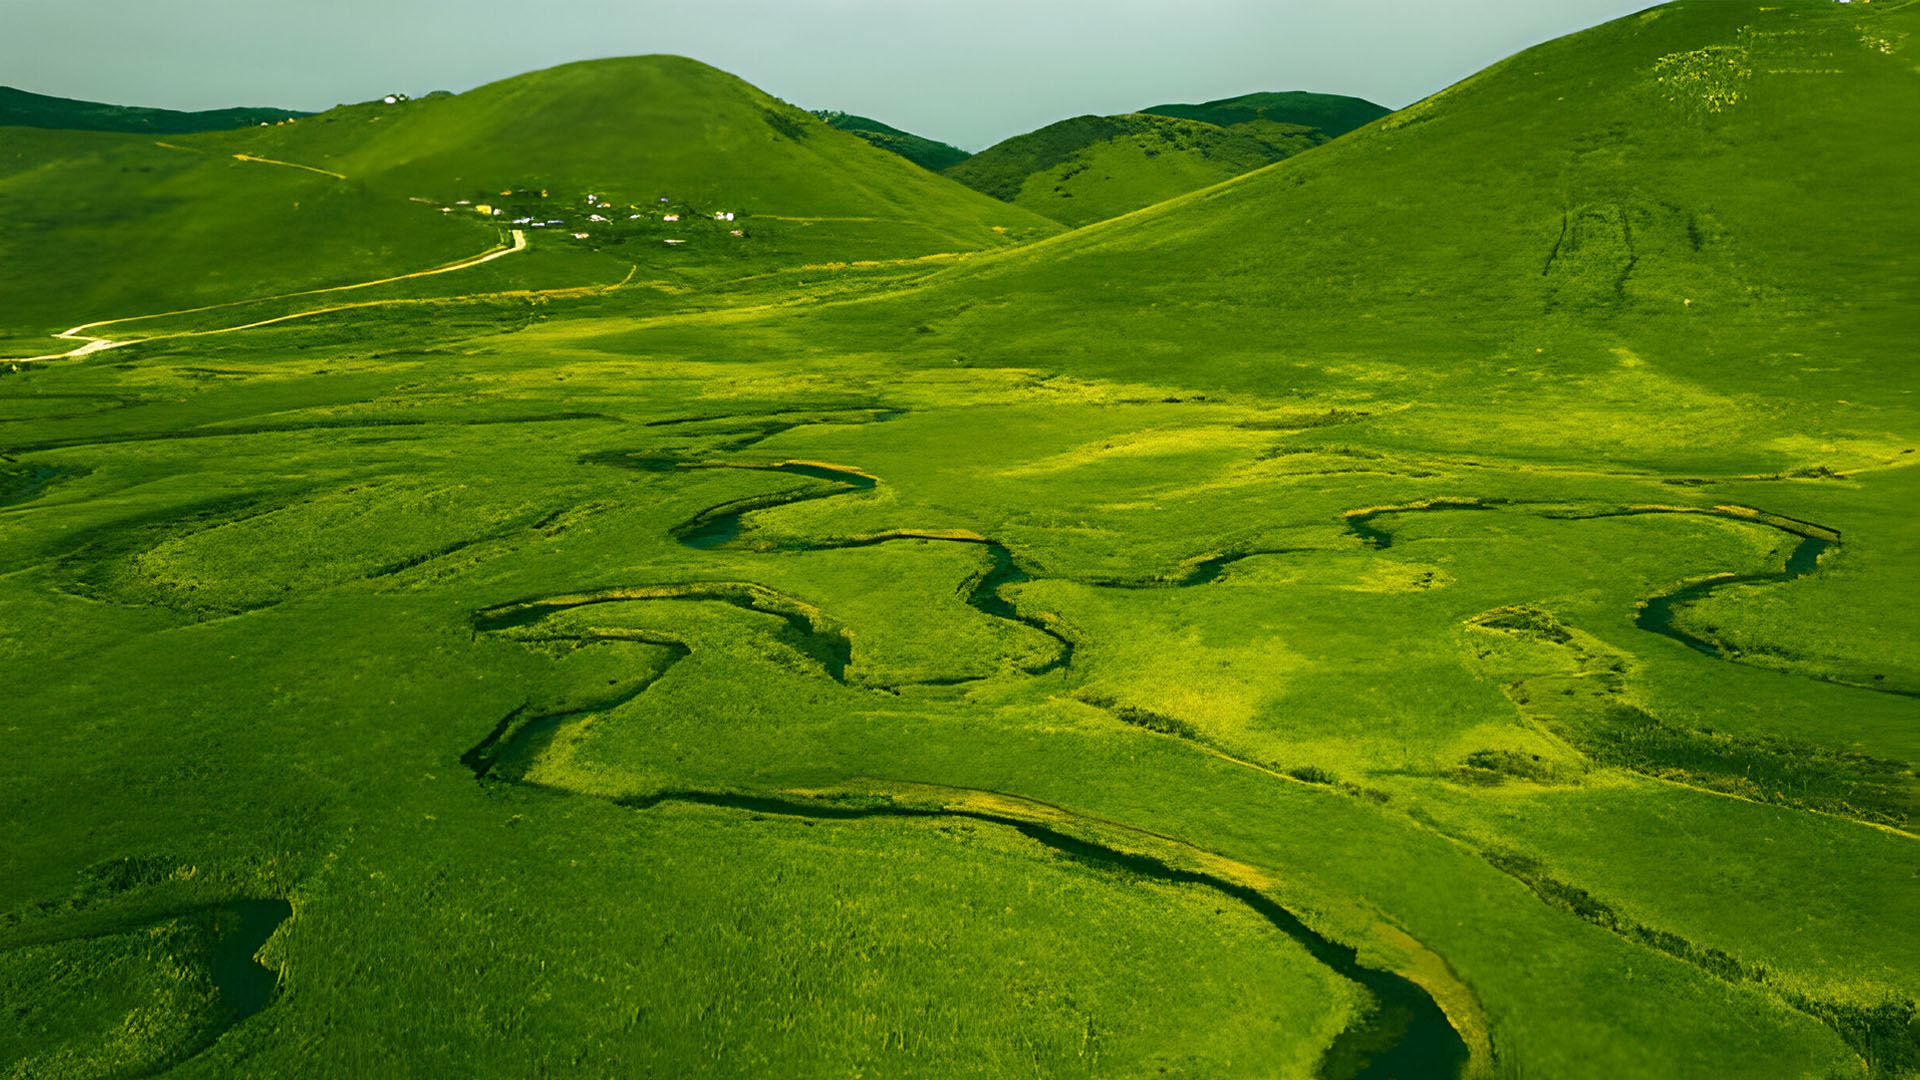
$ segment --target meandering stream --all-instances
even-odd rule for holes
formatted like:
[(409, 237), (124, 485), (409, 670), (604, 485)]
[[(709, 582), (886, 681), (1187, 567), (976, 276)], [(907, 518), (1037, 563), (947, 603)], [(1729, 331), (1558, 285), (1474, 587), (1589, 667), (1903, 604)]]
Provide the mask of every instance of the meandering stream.
[[(1723, 574), (1682, 585), (1640, 601), (1633, 623), (1638, 629), (1661, 635), (1717, 660), (1752, 665), (1722, 643), (1687, 632), (1676, 623), (1676, 612), (1723, 589), (1744, 585), (1785, 583), (1814, 574), (1824, 556), (1842, 546), (1838, 530), (1745, 507), (1695, 507), (1649, 506), (1587, 511), (1556, 510), (1549, 507), (1488, 500), (1442, 499), (1402, 506), (1370, 508), (1345, 515), (1346, 529), (1370, 547), (1385, 550), (1395, 542), (1391, 531), (1377, 523), (1381, 517), (1400, 514), (1513, 509), (1566, 520), (1591, 520), (1654, 515), (1693, 514), (1720, 518), (1775, 529), (1800, 539), (1779, 570)], [(1833, 676), (1801, 671), (1785, 672), (1834, 685), (1907, 697), (1920, 697), (1920, 692), (1844, 680)]]

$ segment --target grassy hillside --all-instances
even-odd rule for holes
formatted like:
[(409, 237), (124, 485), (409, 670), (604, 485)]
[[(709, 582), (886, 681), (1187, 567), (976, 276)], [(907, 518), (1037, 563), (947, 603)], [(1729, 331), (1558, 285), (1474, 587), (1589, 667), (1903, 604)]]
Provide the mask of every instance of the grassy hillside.
[[(1344, 140), (1133, 215), (1000, 252), (860, 261), (835, 250), (902, 251), (1015, 213), (825, 126), (787, 137), (779, 105), (689, 68), (709, 102), (650, 152), (593, 95), (672, 65), (566, 69), (474, 98), (190, 139), (180, 174), (163, 175), (151, 140), (48, 132), (0, 182), (135, 207), (213, 183), (286, 182), (260, 214), (332, 191), (331, 221), (402, 210), (432, 225), (397, 237), (486, 243), (538, 181), (573, 228), (435, 277), (101, 327), (124, 347), (0, 370), (0, 1070), (25, 1076), (851, 1076), (1903, 1080), (1920, 1072), (1920, 932), (1910, 915), (1916, 838), (1920, 427), (1912, 369), (1919, 6), (1688, 0), (1538, 48)], [(704, 177), (730, 202), (925, 200), (915, 231), (820, 232), (766, 257), (723, 254), (730, 228), (571, 243), (586, 194), (694, 200)], [(192, 254), (147, 252), (47, 209), (30, 250), (127, 259), (100, 299), (221, 269), (217, 216)], [(9, 318), (43, 325), (69, 301), (9, 278)], [(810, 158), (824, 166), (784, 190), (740, 164), (797, 170)], [(518, 103), (580, 127), (574, 136), (510, 120)]]
[(1225, 127), (1287, 125), (1316, 129), (1332, 139), (1390, 114), (1391, 110), (1365, 100), (1346, 96), (1293, 91), (1289, 92), (1260, 92), (1197, 104), (1167, 104), (1139, 110), (1147, 114), (1191, 119)]
[(837, 111), (816, 111), (816, 115), (836, 129), (851, 132), (876, 146), (897, 154), (931, 171), (942, 171), (967, 159), (970, 155), (960, 148), (909, 133), (872, 119)]
[[(153, 140), (131, 136), (23, 130), (0, 150), (0, 207), (15, 224), (0, 241), (0, 277), (16, 300), (0, 318), (17, 334), (42, 334), (87, 320), (148, 313), (419, 271), (485, 250), (521, 220), (536, 250), (576, 267), (552, 285), (639, 278), (704, 280), (817, 261), (911, 258), (1000, 246), (1058, 231), (1050, 220), (995, 202), (864, 143), (719, 71), (679, 58), (650, 57), (576, 64), (496, 83), (462, 95), (343, 107), (295, 123)], [(30, 356), (48, 350), (14, 344), (6, 352)]]
[[(1806, 3), (1761, 13), (1743, 4), (1674, 4), (1530, 50), (1311, 156), (955, 275), (942, 299), (955, 306), (989, 295), (1032, 295), (1039, 307), (974, 309), (944, 324), (958, 348), (991, 356), (1009, 318), (1055, 327), (1071, 371), (1123, 375), (1179, 364), (1203, 382), (1276, 391), (1302, 378), (1289, 356), (1327, 351), (1406, 357), (1424, 371), (1446, 356), (1489, 378), (1510, 370), (1589, 375), (1618, 372), (1624, 347), (1658, 370), (1730, 391), (1805, 392), (1817, 380), (1837, 400), (1865, 390), (1885, 394), (1891, 347), (1911, 329), (1909, 300), (1920, 287), (1913, 259), (1920, 223), (1886, 187), (1913, 164), (1920, 114), (1847, 105), (1893, 101), (1913, 86), (1905, 35), (1920, 12)], [(1817, 71), (1806, 56), (1826, 49), (1835, 54)]]
[(1140, 115), (1074, 118), (1001, 143), (947, 170), (947, 174), (980, 191), (1076, 227), (1122, 214), (1255, 169), (1324, 140), (1305, 128), (1254, 136), (1195, 121)]
[(189, 112), (152, 108), (114, 105), (60, 98), (0, 86), (0, 127), (14, 126), (56, 129), (160, 134), (179, 134), (281, 122), (308, 114), (291, 110), (246, 107)]
[(1079, 116), (1009, 139), (945, 170), (947, 174), (977, 190), (1076, 227), (1112, 218), (1234, 177), (1314, 147), (1389, 113), (1362, 99), (1296, 92), (1253, 94), (1195, 106), (1168, 105), (1121, 116)]
[(621, 212), (672, 206), (701, 216), (727, 210), (752, 217), (755, 235), (819, 254), (871, 258), (990, 247), (1052, 231), (1043, 219), (984, 200), (711, 67), (684, 58), (651, 56), (577, 63), (507, 79), (456, 96), (340, 110), (297, 126), (230, 133), (216, 143), (265, 156), (316, 164), (387, 189), (440, 201), (497, 201), (500, 192), (544, 190), (577, 204), (591, 193)]

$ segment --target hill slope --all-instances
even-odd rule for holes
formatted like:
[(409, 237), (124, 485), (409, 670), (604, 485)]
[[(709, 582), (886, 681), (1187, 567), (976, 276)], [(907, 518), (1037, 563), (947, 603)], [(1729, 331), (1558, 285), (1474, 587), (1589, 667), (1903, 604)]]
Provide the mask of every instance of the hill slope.
[(701, 213), (729, 211), (760, 218), (754, 231), (764, 241), (780, 231), (774, 221), (811, 222), (806, 235), (788, 235), (783, 242), (825, 257), (870, 258), (983, 248), (1052, 231), (1045, 219), (993, 203), (850, 135), (717, 69), (680, 57), (648, 56), (575, 63), (511, 78), (446, 98), (342, 109), (296, 126), (231, 133), (219, 142), (264, 156), (317, 164), (390, 190), (442, 201), (487, 199), (504, 190), (543, 190), (576, 202), (590, 192), (617, 209), (668, 204)]
[(580, 63), (498, 82), (458, 96), (346, 106), (290, 124), (173, 137), (161, 144), (138, 136), (22, 130), (0, 157), (0, 208), (15, 225), (0, 240), (0, 282), (9, 292), (5, 325), (40, 332), (93, 320), (381, 277), (425, 268), (484, 250), (518, 220), (532, 236), (535, 251), (574, 265), (558, 284), (616, 280), (638, 265), (656, 277), (727, 275), (799, 263), (904, 258), (1001, 246), (1058, 231), (1054, 222), (985, 197), (865, 143), (724, 73), (680, 57), (645, 57)]
[(1255, 94), (1200, 106), (1161, 106), (1130, 115), (1076, 117), (1006, 140), (947, 170), (947, 174), (980, 191), (1076, 227), (1110, 218), (1234, 177), (1311, 148), (1386, 114), (1388, 110), (1361, 100), (1328, 94)]
[(164, 134), (181, 134), (278, 122), (308, 114), (292, 110), (245, 107), (189, 112), (143, 107), (121, 106), (61, 98), (0, 86), (0, 125), (56, 129)]
[(931, 171), (942, 171), (967, 159), (970, 155), (960, 148), (910, 133), (869, 118), (837, 111), (815, 111), (817, 116), (836, 129), (851, 132), (875, 146), (897, 154)]
[(1372, 102), (1347, 96), (1292, 91), (1254, 93), (1197, 104), (1167, 104), (1140, 110), (1144, 114), (1192, 119), (1225, 127), (1256, 125), (1281, 125), (1306, 127), (1321, 131), (1330, 138), (1339, 136), (1388, 115), (1391, 111)]
[[(1197, 379), (1282, 386), (1299, 374), (1286, 358), (1301, 348), (1469, 359), (1550, 356), (1578, 329), (1586, 363), (1596, 341), (1635, 348), (1716, 380), (1792, 382), (1839, 361), (1834, 377), (1853, 381), (1868, 334), (1881, 343), (1912, 333), (1920, 227), (1905, 196), (1920, 139), (1920, 112), (1884, 107), (1916, 91), (1911, 41), (1920, 13), (1808, 3), (1758, 10), (1748, 4), (1676, 3), (1532, 49), (1311, 156), (955, 274), (946, 287), (956, 304), (982, 291), (1035, 297), (1019, 316), (1026, 325), (1057, 327), (1080, 371), (1133, 369), (1145, 335)], [(976, 308), (952, 327), (955, 334), (998, 341), (1006, 316)]]

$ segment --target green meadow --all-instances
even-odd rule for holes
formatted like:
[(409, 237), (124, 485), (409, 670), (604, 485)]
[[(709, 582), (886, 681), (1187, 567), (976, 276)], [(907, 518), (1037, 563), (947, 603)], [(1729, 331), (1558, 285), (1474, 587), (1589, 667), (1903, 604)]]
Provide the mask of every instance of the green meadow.
[(3, 127), (0, 132), (0, 551), (0, 1076), (30, 1078), (275, 1076), (1893, 1078), (1920, 1076), (1920, 948), (1914, 763), (1920, 760), (1920, 407), (1917, 376), (1920, 5), (1682, 0), (1517, 55), (1428, 100), (1281, 160), (1086, 226), (971, 189), (708, 67), (662, 56), (568, 65), (450, 97), (344, 108), (281, 125), (168, 136)]

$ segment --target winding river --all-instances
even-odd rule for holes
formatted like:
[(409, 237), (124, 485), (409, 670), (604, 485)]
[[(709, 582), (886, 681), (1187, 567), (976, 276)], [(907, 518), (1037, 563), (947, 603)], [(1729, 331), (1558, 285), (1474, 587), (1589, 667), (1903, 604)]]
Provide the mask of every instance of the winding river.
[[(964, 818), (1010, 828), (1058, 852), (1160, 881), (1202, 886), (1247, 906), (1329, 968), (1367, 990), (1372, 1007), (1337, 1037), (1323, 1058), (1320, 1073), (1324, 1080), (1396, 1080), (1459, 1076), (1471, 1057), (1466, 1043), (1429, 992), (1409, 978), (1360, 964), (1356, 950), (1317, 934), (1289, 910), (1260, 891), (1214, 875), (1183, 869), (1149, 856), (1121, 850), (1022, 817), (962, 808), (939, 809), (891, 804), (853, 807), (811, 799), (710, 792), (676, 792), (613, 802), (640, 811), (669, 802), (693, 803), (789, 818)], [(805, 606), (756, 585), (703, 584), (619, 589), (500, 605), (475, 614), (473, 627), (480, 632), (530, 626), (547, 616), (589, 604), (648, 599), (715, 599), (786, 618), (797, 632), (849, 640)], [(1051, 637), (1059, 645), (1052, 659), (1026, 669), (1036, 676), (1070, 666), (1074, 644), (1044, 617), (1023, 613), (1002, 591), (1033, 579), (1003, 544), (986, 538), (906, 531), (832, 542), (784, 542), (769, 551), (839, 550), (912, 540), (973, 544), (988, 553), (988, 566), (970, 583), (964, 602), (990, 617), (1017, 622)], [(707, 509), (671, 531), (682, 544), (709, 551), (740, 543), (745, 515), (764, 509), (873, 490), (878, 479), (857, 470), (815, 462), (786, 462), (759, 466), (717, 466), (777, 472), (831, 484), (743, 498)], [(597, 706), (544, 716), (527, 716), (525, 706), (508, 714), (460, 760), (483, 782), (523, 782), (525, 770), (560, 723), (599, 710)], [(1258, 552), (1218, 556), (1193, 564), (1179, 579), (1147, 584), (1196, 585), (1216, 580), (1226, 565)], [(677, 650), (653, 680), (621, 696), (620, 704), (643, 693), (689, 651), (679, 642), (649, 639)], [(658, 471), (687, 465), (650, 460), (612, 463)], [(845, 657), (824, 665), (829, 675), (844, 683)], [(785, 611), (774, 598), (795, 606)]]
[[(1815, 574), (1823, 557), (1841, 546), (1840, 532), (1824, 526), (1747, 507), (1638, 506), (1589, 511), (1554, 509), (1561, 504), (1524, 504), (1494, 500), (1438, 499), (1401, 506), (1377, 507), (1348, 512), (1344, 519), (1347, 530), (1373, 549), (1386, 549), (1395, 542), (1391, 530), (1380, 525), (1379, 518), (1401, 514), (1512, 509), (1564, 520), (1595, 520), (1641, 516), (1688, 514), (1715, 517), (1773, 529), (1799, 538), (1781, 569), (1740, 574), (1727, 573), (1688, 583), (1638, 602), (1634, 623), (1638, 629), (1668, 638), (1715, 659), (1756, 667), (1722, 643), (1687, 632), (1676, 623), (1676, 612), (1723, 589), (1741, 585), (1780, 584)], [(1906, 697), (1920, 697), (1920, 692), (1845, 680), (1832, 676), (1796, 670), (1785, 673), (1835, 685)]]

